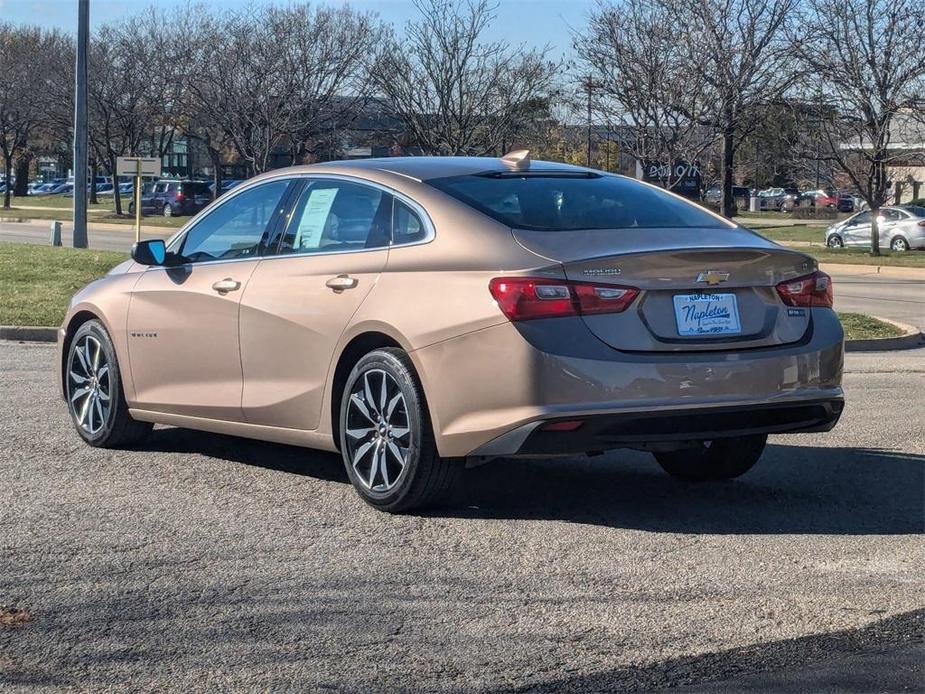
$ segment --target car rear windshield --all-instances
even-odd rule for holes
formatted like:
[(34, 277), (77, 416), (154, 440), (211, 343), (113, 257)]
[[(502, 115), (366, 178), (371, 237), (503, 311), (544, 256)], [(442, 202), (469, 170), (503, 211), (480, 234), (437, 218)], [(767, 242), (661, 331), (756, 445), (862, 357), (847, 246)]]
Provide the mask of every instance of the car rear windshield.
[(201, 182), (184, 182), (182, 186), (183, 190), (186, 195), (207, 195), (211, 192), (207, 183)]
[(658, 189), (628, 178), (608, 175), (540, 172), (534, 173), (498, 173), (457, 176), (431, 180), (427, 183), (504, 224), (513, 228), (536, 231), (569, 231), (599, 229), (686, 227), (715, 227), (721, 225), (721, 221), (702, 208)]

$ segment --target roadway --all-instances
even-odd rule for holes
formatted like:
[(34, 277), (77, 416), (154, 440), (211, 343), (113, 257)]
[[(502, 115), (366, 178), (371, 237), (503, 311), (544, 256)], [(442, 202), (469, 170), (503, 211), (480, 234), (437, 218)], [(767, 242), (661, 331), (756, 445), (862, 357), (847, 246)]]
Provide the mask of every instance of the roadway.
[[(467, 471), (450, 503), (423, 515), (388, 516), (363, 505), (348, 483), (341, 459), (333, 454), (164, 427), (128, 451), (91, 448), (79, 439), (55, 386), (53, 346), (0, 342), (0, 421), (4, 422), (0, 471), (0, 688), (15, 691), (117, 691), (129, 688), (189, 692), (220, 690), (498, 692), (660, 691), (688, 685), (692, 692), (920, 691), (925, 580), (921, 562), (925, 512), (925, 401), (925, 351), (846, 355), (846, 408), (841, 423), (830, 433), (773, 436), (761, 462), (744, 477), (727, 483), (685, 484), (662, 473), (648, 454), (621, 450), (590, 458), (501, 460)], [(31, 617), (20, 627), (4, 626), (4, 613)]]

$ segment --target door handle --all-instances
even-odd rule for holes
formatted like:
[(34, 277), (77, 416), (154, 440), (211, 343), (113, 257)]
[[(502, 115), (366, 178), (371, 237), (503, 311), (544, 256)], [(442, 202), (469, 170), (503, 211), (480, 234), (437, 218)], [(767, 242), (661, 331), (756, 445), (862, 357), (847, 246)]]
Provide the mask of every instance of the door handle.
[(354, 288), (358, 285), (358, 280), (347, 275), (339, 275), (326, 281), (326, 286), (337, 292)]
[(223, 295), (231, 291), (234, 291), (240, 288), (241, 283), (230, 278), (226, 278), (218, 281), (212, 284), (212, 289)]

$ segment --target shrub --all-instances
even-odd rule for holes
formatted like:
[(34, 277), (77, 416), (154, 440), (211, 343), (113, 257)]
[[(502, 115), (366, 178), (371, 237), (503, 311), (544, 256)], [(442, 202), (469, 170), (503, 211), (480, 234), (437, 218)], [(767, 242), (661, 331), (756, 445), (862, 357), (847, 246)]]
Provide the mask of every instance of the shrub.
[(793, 219), (837, 219), (837, 210), (821, 207), (798, 207), (793, 210)]
[(916, 206), (920, 206), (925, 207), (925, 198), (918, 198), (912, 200), (905, 204)]

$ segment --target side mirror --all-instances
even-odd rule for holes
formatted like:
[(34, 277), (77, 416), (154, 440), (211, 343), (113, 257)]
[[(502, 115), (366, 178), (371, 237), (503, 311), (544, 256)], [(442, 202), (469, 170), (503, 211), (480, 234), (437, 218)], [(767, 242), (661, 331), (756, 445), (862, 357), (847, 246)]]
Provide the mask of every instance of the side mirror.
[(132, 247), (131, 256), (134, 261), (144, 265), (155, 266), (160, 266), (164, 264), (166, 257), (166, 245), (164, 241), (160, 239), (136, 242)]

